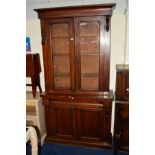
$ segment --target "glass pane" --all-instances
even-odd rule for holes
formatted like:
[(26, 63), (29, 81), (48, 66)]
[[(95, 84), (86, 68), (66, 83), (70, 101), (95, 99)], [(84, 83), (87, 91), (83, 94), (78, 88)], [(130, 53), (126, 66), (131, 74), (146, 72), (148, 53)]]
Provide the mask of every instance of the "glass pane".
[(70, 53), (70, 48), (69, 41), (70, 43), (69, 32), (69, 27), (68, 23), (56, 23), (58, 24), (53, 24), (51, 27), (51, 41), (52, 47), (53, 57), (54, 67), (53, 65), (54, 71), (54, 85), (56, 89), (62, 88), (66, 89), (70, 88), (71, 84), (69, 83), (71, 82), (70, 77), (70, 56), (69, 51)]
[(95, 21), (93, 22), (81, 22), (80, 25), (80, 36), (98, 36), (99, 34), (99, 29), (100, 31), (99, 26), (99, 22)]
[(69, 57), (67, 56), (54, 56), (54, 82), (55, 88), (70, 88), (70, 70)]
[(66, 23), (67, 24), (64, 23), (62, 24), (53, 24), (52, 27), (52, 37), (69, 37), (69, 33), (67, 32), (69, 32), (68, 28), (68, 24)]
[(85, 55), (81, 56), (81, 73), (99, 73), (99, 55), (90, 55), (92, 56), (88, 55)]
[(100, 26), (98, 21), (90, 21), (86, 22), (86, 21), (80, 23), (80, 38), (79, 36), (80, 42), (80, 47), (81, 65), (81, 89), (88, 90), (95, 90), (99, 89), (99, 63), (100, 45)]
[(54, 56), (54, 73), (70, 73), (70, 69), (69, 56)]
[(86, 77), (81, 77), (81, 89), (90, 90), (97, 90), (99, 87), (99, 77), (97, 76), (93, 77), (89, 77), (85, 76)]
[(69, 54), (69, 39), (67, 38), (54, 38), (52, 43), (53, 45), (53, 53), (56, 54)]
[(59, 77), (55, 76), (54, 79), (55, 88), (70, 88), (70, 77)]
[(99, 51), (100, 46), (99, 43), (99, 37), (81, 37), (80, 40), (80, 47), (81, 53), (98, 53)]

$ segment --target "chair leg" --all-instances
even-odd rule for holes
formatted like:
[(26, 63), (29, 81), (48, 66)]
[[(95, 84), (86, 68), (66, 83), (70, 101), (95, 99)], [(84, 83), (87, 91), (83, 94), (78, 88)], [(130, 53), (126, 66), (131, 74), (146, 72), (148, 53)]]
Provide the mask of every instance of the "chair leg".
[(31, 77), (32, 85), (32, 87), (33, 97), (37, 96), (36, 95), (36, 88), (35, 77), (33, 77), (35, 76)]
[(37, 87), (38, 85), (40, 93), (42, 93), (42, 89), (40, 83), (40, 78), (39, 74), (36, 74), (35, 77), (35, 82)]
[(40, 92), (41, 93), (42, 93), (42, 89), (40, 83), (39, 86), (38, 85)]
[(42, 89), (40, 83), (40, 77), (38, 77), (38, 85), (40, 93), (42, 93)]

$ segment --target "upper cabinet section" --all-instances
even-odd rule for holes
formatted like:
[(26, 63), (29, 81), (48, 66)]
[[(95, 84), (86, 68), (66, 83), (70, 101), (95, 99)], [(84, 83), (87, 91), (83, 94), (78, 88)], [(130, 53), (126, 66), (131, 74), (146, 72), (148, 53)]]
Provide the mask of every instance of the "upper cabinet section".
[(102, 5), (69, 7), (45, 9), (36, 9), (38, 15), (41, 20), (41, 27), (42, 39), (45, 77), (46, 91), (55, 90), (68, 90), (72, 92), (79, 91), (109, 91), (110, 55), (110, 18), (112, 14), (115, 4), (105, 4), (107, 5)]

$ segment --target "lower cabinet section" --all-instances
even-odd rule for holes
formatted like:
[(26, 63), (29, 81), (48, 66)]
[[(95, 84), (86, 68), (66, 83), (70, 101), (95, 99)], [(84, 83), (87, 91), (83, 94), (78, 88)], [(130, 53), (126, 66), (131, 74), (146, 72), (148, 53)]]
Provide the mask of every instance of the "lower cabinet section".
[(58, 142), (63, 143), (90, 146), (92, 147), (109, 148), (110, 150), (112, 141), (111, 134), (111, 102), (107, 101), (99, 103), (98, 102), (90, 103), (81, 102), (79, 103), (75, 102), (71, 103), (67, 102), (50, 102), (49, 104), (45, 104), (45, 114), (46, 120), (47, 136), (46, 140), (50, 142)]

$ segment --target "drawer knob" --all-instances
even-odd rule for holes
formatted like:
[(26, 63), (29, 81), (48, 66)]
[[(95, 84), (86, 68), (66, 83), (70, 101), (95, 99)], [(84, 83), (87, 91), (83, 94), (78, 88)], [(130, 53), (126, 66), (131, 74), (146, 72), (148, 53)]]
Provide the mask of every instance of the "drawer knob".
[(75, 97), (69, 96), (69, 98), (73, 100), (74, 98)]
[(57, 67), (58, 66), (54, 65), (54, 69), (56, 72)]

